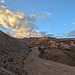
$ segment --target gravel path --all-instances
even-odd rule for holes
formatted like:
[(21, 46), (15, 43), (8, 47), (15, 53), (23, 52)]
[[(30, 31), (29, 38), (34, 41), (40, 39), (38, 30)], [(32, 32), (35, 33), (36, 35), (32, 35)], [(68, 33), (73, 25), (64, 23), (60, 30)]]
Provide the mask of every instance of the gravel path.
[(65, 65), (55, 62), (48, 60), (43, 59), (37, 56), (41, 53), (39, 52), (37, 47), (33, 47), (35, 48), (32, 48), (32, 51), (24, 62), (25, 66), (24, 70), (25, 69), (26, 72), (27, 70), (28, 74), (29, 75), (75, 75), (75, 67), (72, 67)]

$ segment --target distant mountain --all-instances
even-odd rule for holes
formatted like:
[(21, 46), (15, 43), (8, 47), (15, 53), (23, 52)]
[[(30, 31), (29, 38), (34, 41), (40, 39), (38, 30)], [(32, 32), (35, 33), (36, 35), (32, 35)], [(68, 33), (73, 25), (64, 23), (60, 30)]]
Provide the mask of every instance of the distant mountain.
[(75, 40), (75, 38), (59, 38), (63, 40), (69, 39), (72, 40)]

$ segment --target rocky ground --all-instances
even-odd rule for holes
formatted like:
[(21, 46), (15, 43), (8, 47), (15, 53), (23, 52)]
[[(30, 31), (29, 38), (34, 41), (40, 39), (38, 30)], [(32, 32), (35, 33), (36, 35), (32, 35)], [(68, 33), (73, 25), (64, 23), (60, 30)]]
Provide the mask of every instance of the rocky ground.
[[(31, 38), (27, 39), (28, 38), (22, 39), (13, 38), (4, 33), (0, 31), (0, 75), (75, 75), (75, 67), (72, 67), (75, 64), (74, 59), (75, 61), (74, 57), (75, 58), (75, 50), (73, 49), (75, 49), (74, 47), (71, 51), (65, 50), (67, 51), (61, 50), (45, 50), (45, 54), (44, 51), (40, 51), (39, 52), (38, 47), (34, 46), (36, 45), (36, 41), (39, 41), (35, 38)], [(59, 61), (55, 62), (54, 61), (55, 58), (57, 61), (59, 56), (61, 60), (61, 63), (64, 58), (67, 62), (68, 63), (73, 63), (71, 64), (72, 66), (70, 66), (58, 63), (58, 62)], [(29, 47), (29, 43), (32, 42), (33, 40), (33, 44), (34, 43), (32, 47), (33, 47), (32, 49), (30, 45)], [(45, 58), (49, 59), (50, 60), (45, 60), (47, 59)], [(40, 58), (41, 56), (43, 58)], [(72, 59), (72, 60), (69, 59), (73, 58)], [(50, 37), (49, 39), (51, 39)], [(71, 57), (72, 55), (73, 57)], [(43, 59), (44, 57), (45, 59)], [(40, 54), (40, 57), (39, 56)]]
[(9, 71), (2, 67), (0, 67), (0, 75), (17, 75), (13, 73), (14, 72)]
[(28, 73), (28, 75), (75, 75), (75, 67), (73, 67), (65, 65), (52, 61), (40, 58), (39, 56), (40, 52), (39, 52), (37, 47), (33, 47), (35, 48), (32, 48), (32, 51), (24, 62), (25, 66), (24, 64), (25, 68), (24, 67), (25, 71), (29, 72)]
[[(29, 54), (29, 53), (31, 50), (28, 45), (24, 42), (24, 43), (20, 40), (22, 39), (13, 38), (0, 31), (0, 75), (13, 75), (11, 72), (15, 73), (15, 75), (27, 75), (27, 73), (24, 69), (24, 62), (23, 62)], [(9, 72), (10, 70), (10, 74)]]

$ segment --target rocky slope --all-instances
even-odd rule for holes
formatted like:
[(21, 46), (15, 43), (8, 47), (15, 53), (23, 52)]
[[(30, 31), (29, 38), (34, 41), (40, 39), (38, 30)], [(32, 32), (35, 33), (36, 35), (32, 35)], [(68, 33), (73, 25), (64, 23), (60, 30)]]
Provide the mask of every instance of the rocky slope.
[[(0, 32), (0, 68), (3, 68), (9, 71), (9, 70), (15, 73), (15, 75), (26, 75), (27, 73), (26, 71), (25, 73), (24, 67), (24, 63), (23, 62), (26, 58), (30, 51), (31, 51), (29, 47), (25, 42), (23, 43), (20, 39), (16, 39), (11, 37), (7, 35), (1, 31)], [(3, 72), (3, 75), (6, 75), (8, 75), (6, 74), (8, 73), (4, 74), (4, 72), (0, 70), (1, 75)]]

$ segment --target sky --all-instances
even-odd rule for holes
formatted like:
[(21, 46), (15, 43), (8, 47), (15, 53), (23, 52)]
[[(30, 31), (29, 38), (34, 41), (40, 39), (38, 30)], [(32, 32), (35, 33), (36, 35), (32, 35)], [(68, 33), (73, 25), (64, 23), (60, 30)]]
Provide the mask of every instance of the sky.
[(24, 37), (38, 37), (47, 36), (59, 38), (75, 38), (75, 0), (0, 0), (0, 30), (1, 30), (14, 37), (19, 37), (17, 38)]

